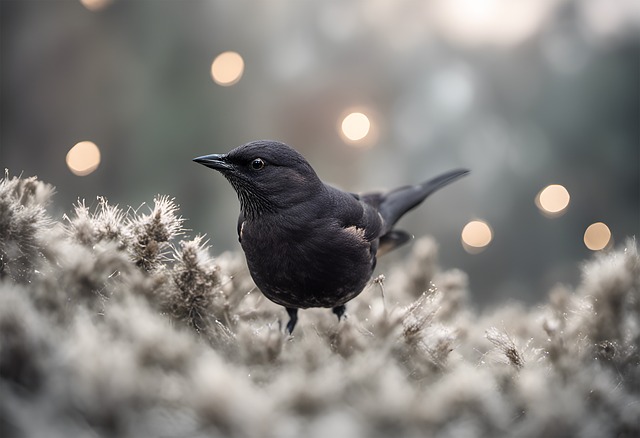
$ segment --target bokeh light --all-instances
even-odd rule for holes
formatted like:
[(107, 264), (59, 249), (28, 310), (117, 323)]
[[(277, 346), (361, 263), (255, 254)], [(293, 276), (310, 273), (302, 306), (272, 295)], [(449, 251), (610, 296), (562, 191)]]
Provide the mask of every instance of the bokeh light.
[(371, 123), (368, 116), (361, 112), (351, 112), (343, 119), (340, 127), (342, 135), (349, 141), (354, 142), (358, 142), (364, 139), (369, 134), (371, 127)]
[(471, 254), (477, 254), (485, 249), (493, 239), (493, 233), (487, 222), (479, 220), (473, 220), (466, 224), (461, 233), (461, 239), (464, 249)]
[(591, 32), (598, 36), (605, 37), (614, 35), (620, 32), (629, 23), (637, 23), (638, 14), (639, 12), (637, 0), (619, 0), (615, 3), (608, 0), (586, 0), (578, 3), (580, 14)]
[(220, 53), (213, 61), (211, 67), (211, 74), (214, 81), (221, 86), (230, 86), (236, 84), (241, 78), (244, 71), (244, 60), (238, 53), (231, 51)]
[(550, 217), (556, 217), (565, 213), (570, 201), (570, 194), (564, 186), (556, 184), (553, 184), (546, 187), (537, 194), (535, 201), (536, 205), (545, 216)]
[(535, 0), (523, 0), (519, 1), (505, 0), (435, 0), (432, 4), (432, 14), (436, 19), (436, 23), (448, 37), (457, 43), (469, 46), (488, 44), (503, 46), (517, 44), (533, 34), (538, 30), (554, 6), (554, 2)]
[(88, 175), (97, 169), (100, 163), (101, 158), (100, 151), (96, 144), (90, 141), (81, 141), (72, 147), (68, 152), (66, 156), (66, 163), (72, 173), (79, 176), (84, 176)]
[(607, 225), (601, 222), (597, 222), (590, 225), (586, 230), (584, 234), (584, 243), (587, 247), (589, 249), (593, 251), (598, 251), (606, 248), (610, 245), (612, 235), (610, 230)]
[[(190, 156), (227, 151), (239, 144), (262, 137), (283, 140), (302, 151), (325, 181), (352, 191), (383, 190), (423, 180), (451, 168), (470, 167), (473, 175), (442, 192), (438, 208), (425, 207), (430, 220), (422, 221), (419, 212), (407, 216), (409, 231), (416, 236), (432, 233), (444, 249), (442, 263), (465, 270), (483, 295), (478, 304), (517, 294), (529, 301), (539, 300), (550, 285), (579, 283), (579, 270), (571, 268), (592, 253), (581, 239), (592, 222), (604, 221), (613, 233), (606, 251), (638, 232), (640, 201), (638, 178), (639, 99), (637, 71), (638, 0), (432, 0), (425, 2), (164, 2), (160, 9), (151, 2), (112, 0), (73, 0), (46, 8), (41, 0), (2, 1), (2, 118), (0, 164), (14, 173), (36, 174), (56, 186), (56, 205), (65, 212), (76, 200), (102, 194), (123, 205), (138, 205), (157, 192), (177, 195), (194, 232), (213, 234), (216, 252), (240, 249), (225, 224), (236, 220), (237, 200), (224, 184), (212, 187), (230, 207), (210, 202), (204, 209), (191, 194), (196, 175), (190, 175)], [(65, 162), (65, 154), (80, 140), (94, 140), (106, 162), (86, 177), (75, 176)], [(467, 222), (479, 218), (488, 222), (494, 238), (479, 255), (470, 255), (462, 248), (461, 233)], [(540, 202), (539, 195), (550, 184), (562, 184), (571, 196), (564, 210)], [(360, 140), (349, 139), (343, 130), (353, 112), (367, 117), (370, 129)], [(494, 265), (508, 259), (513, 268), (495, 273)], [(184, 177), (166, 178), (167, 173), (187, 172)]]
[(98, 11), (103, 9), (110, 4), (112, 0), (80, 0), (83, 6), (92, 11)]

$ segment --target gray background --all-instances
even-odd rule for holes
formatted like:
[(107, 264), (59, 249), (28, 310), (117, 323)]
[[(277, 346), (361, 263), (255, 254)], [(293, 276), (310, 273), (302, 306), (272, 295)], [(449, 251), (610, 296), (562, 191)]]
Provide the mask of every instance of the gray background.
[[(556, 282), (576, 283), (580, 261), (592, 254), (581, 241), (587, 225), (601, 220), (610, 227), (616, 244), (638, 233), (640, 221), (640, 37), (640, 7), (636, 1), (582, 0), (478, 1), (486, 9), (475, 10), (463, 1), (287, 1), (115, 0), (100, 11), (90, 11), (77, 0), (0, 0), (0, 164), (12, 174), (36, 175), (58, 188), (52, 213), (60, 218), (79, 197), (94, 206), (99, 194), (112, 203), (137, 207), (159, 193), (175, 196), (191, 230), (209, 235), (215, 253), (236, 248), (235, 222), (238, 206), (232, 189), (221, 176), (190, 161), (194, 156), (225, 151), (252, 139), (271, 138), (287, 142), (303, 152), (324, 180), (354, 192), (417, 182), (454, 167), (469, 167), (473, 174), (438, 193), (400, 224), (417, 236), (432, 234), (439, 240), (442, 266), (463, 268), (469, 275), (474, 300), (480, 305), (511, 299), (539, 302)], [(336, 130), (345, 109), (367, 107), (378, 135), (372, 147), (359, 149), (346, 145)], [(65, 165), (66, 152), (80, 140), (91, 140), (101, 148), (102, 163), (95, 172), (82, 178), (72, 174)], [(210, 77), (210, 64), (217, 54), (231, 49), (242, 54), (246, 69), (238, 85), (218, 87)], [(566, 214), (553, 220), (542, 216), (533, 202), (538, 191), (552, 182), (565, 185), (573, 198)], [(489, 221), (496, 236), (481, 254), (468, 255), (459, 243), (462, 226), (475, 217)], [(398, 261), (409, 249), (389, 258)]]

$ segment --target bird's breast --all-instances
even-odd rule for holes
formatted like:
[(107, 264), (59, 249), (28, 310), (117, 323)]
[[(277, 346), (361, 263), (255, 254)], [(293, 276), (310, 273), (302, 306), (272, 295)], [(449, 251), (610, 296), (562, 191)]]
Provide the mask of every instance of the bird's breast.
[(301, 222), (280, 220), (247, 221), (241, 226), (242, 235), (241, 242), (250, 272), (256, 284), (265, 295), (274, 302), (289, 307), (301, 308), (314, 307), (334, 307), (345, 303), (360, 293), (370, 278), (375, 264), (375, 252), (371, 248), (372, 244), (364, 239), (364, 231), (355, 227), (343, 228), (330, 219), (318, 219)]

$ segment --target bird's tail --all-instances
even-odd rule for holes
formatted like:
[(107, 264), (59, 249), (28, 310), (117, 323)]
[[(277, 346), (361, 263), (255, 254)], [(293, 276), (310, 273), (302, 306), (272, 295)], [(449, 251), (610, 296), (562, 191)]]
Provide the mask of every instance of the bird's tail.
[(467, 174), (470, 170), (462, 169), (450, 171), (417, 185), (405, 186), (396, 189), (384, 194), (380, 200), (379, 207), (379, 211), (385, 222), (385, 232), (390, 231), (394, 224), (406, 213), (420, 204), (424, 199), (437, 190)]

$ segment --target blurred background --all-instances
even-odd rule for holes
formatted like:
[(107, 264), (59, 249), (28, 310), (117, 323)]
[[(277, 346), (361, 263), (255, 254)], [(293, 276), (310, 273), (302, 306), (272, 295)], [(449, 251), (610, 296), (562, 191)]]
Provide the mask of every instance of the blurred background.
[[(110, 203), (146, 209), (157, 193), (174, 196), (193, 234), (208, 234), (215, 254), (238, 247), (235, 228), (238, 206), (234, 191), (220, 175), (190, 161), (195, 156), (228, 150), (251, 140), (267, 138), (284, 141), (302, 152), (324, 180), (350, 191), (383, 189), (424, 180), (455, 167), (471, 168), (469, 176), (442, 190), (401, 221), (400, 226), (418, 236), (433, 234), (440, 246), (441, 265), (467, 271), (475, 304), (481, 306), (512, 299), (535, 304), (557, 283), (575, 284), (580, 274), (580, 260), (638, 234), (640, 221), (640, 4), (637, 0), (497, 0), (349, 1), (63, 0), (0, 0), (0, 165), (12, 175), (36, 176), (58, 188), (52, 212), (59, 219), (80, 199), (97, 206), (96, 196), (106, 196)], [(388, 258), (396, 263), (410, 251), (409, 247)]]

